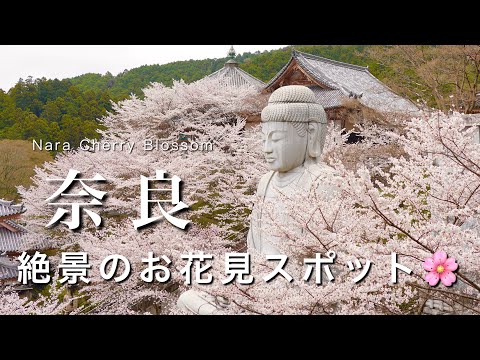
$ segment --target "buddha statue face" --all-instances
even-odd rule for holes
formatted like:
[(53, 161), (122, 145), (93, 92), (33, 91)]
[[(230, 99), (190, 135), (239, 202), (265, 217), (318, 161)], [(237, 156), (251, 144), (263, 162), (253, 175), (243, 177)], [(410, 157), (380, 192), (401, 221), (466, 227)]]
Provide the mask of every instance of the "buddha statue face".
[(262, 129), (264, 144), (263, 150), (270, 170), (281, 172), (288, 172), (307, 162), (318, 162), (321, 154), (325, 140), (327, 119), (323, 107), (317, 103), (313, 92), (305, 86), (292, 85), (278, 88), (270, 97), (268, 105), (264, 108), (261, 115), (262, 121)]
[[(262, 124), (263, 144), (263, 149), (267, 164), (270, 170), (281, 172), (287, 172), (303, 164), (306, 158), (307, 152), (307, 134), (304, 132), (302, 137), (292, 123), (284, 122), (266, 122)], [(298, 124), (301, 126), (307, 124)]]

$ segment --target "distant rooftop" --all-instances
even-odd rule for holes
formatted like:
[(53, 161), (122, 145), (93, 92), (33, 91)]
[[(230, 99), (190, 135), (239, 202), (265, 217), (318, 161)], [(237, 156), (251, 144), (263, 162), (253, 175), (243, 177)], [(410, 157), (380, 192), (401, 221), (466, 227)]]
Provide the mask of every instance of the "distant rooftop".
[(39, 250), (48, 248), (49, 242), (46, 236), (32, 233), (27, 229), (8, 217), (15, 215), (20, 214), (26, 211), (23, 204), (15, 205), (10, 201), (0, 200), (0, 254), (4, 252), (20, 252), (28, 250)]
[(205, 77), (205, 79), (217, 79), (224, 83), (225, 85), (234, 87), (238, 87), (248, 85), (252, 86), (260, 90), (265, 86), (264, 82), (256, 78), (240, 68), (238, 62), (233, 59), (236, 53), (232, 45), (229, 51), (228, 55), (230, 58), (224, 65), (224, 67), (217, 71)]
[(12, 279), (18, 277), (18, 262), (8, 256), (8, 253), (18, 253), (30, 250), (40, 250), (49, 248), (49, 242), (47, 237), (43, 235), (35, 234), (16, 222), (12, 219), (26, 210), (23, 204), (14, 205), (12, 201), (0, 200), (0, 281)]
[(10, 259), (6, 256), (4, 255), (0, 255), (0, 280), (10, 279), (17, 278), (18, 276), (18, 263)]
[(237, 87), (249, 85), (254, 87), (260, 90), (265, 86), (265, 83), (249, 74), (240, 68), (238, 63), (232, 59), (226, 62), (223, 68), (209, 75), (205, 78), (213, 79), (217, 79), (229, 86)]
[(0, 217), (4, 217), (19, 214), (25, 212), (25, 209), (23, 204), (13, 205), (13, 201), (7, 201), (0, 199)]
[(367, 67), (349, 64), (293, 50), (289, 61), (268, 83), (264, 89), (272, 91), (281, 86), (284, 78), (298, 67), (302, 73), (311, 80), (309, 87), (313, 90), (320, 104), (327, 108), (331, 108), (341, 106), (345, 99), (353, 98), (373, 109), (385, 112), (415, 112), (419, 109), (409, 100), (398, 95), (370, 73)]
[(0, 253), (5, 252), (20, 252), (30, 250), (41, 250), (49, 247), (49, 241), (44, 235), (36, 234), (33, 236), (26, 236), (32, 233), (24, 227), (11, 220), (7, 220), (2, 222), (11, 228), (16, 230), (12, 231), (0, 224)]
[(23, 237), (28, 231), (23, 227), (10, 220), (6, 220), (4, 223), (9, 226), (15, 229), (17, 231), (12, 231), (5, 227), (0, 224), (0, 252), (11, 252), (27, 250), (24, 245)]

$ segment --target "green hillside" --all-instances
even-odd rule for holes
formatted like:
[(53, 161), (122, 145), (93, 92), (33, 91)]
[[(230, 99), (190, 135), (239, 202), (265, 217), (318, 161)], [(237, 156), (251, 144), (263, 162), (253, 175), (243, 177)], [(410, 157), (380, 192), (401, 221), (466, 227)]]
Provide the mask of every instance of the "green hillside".
[[(196, 81), (221, 68), (229, 58), (180, 61), (162, 65), (147, 65), (124, 71), (118, 75), (90, 73), (67, 79), (21, 79), (7, 92), (0, 90), (0, 140), (35, 140), (68, 142), (75, 146), (84, 138), (98, 138), (99, 119), (112, 109), (112, 103), (126, 98), (133, 93), (142, 98), (142, 90), (152, 82), (160, 82), (170, 87), (173, 80)], [(457, 110), (463, 108), (471, 110), (475, 100), (474, 96), (480, 91), (480, 46), (418, 46), (402, 47), (396, 46), (332, 45), (294, 45), (297, 50), (352, 64), (368, 66), (372, 74), (400, 93), (414, 100), (419, 99), (430, 105), (447, 111), (454, 96)], [(0, 197), (17, 197), (13, 186), (25, 183), (33, 167), (46, 159), (27, 159), (25, 153), (27, 145), (22, 150), (16, 142), (3, 142), (0, 148), (0, 164), (8, 164), (8, 169), (18, 166), (20, 173), (9, 170), (2, 180), (0, 173)], [(235, 58), (243, 70), (267, 83), (290, 59), (292, 47), (277, 50), (251, 53), (237, 54)], [(465, 64), (463, 69), (454, 64)], [(13, 151), (6, 152), (10, 146)], [(18, 160), (11, 162), (18, 155)], [(464, 79), (461, 83), (454, 81)]]
[(15, 187), (21, 185), (27, 187), (31, 185), (31, 178), (34, 174), (34, 170), (35, 166), (41, 166), (44, 162), (53, 160), (48, 151), (33, 151), (31, 142), (20, 140), (0, 140), (0, 199), (19, 201), (20, 197)]
[[(187, 82), (195, 81), (221, 68), (228, 58), (180, 61), (162, 65), (147, 65), (125, 71), (115, 76), (108, 72), (104, 75), (91, 73), (68, 79), (34, 79), (30, 77), (21, 80), (7, 92), (0, 90), (0, 139), (36, 140), (68, 142), (75, 146), (85, 137), (91, 138), (98, 137), (96, 130), (100, 125), (97, 120), (111, 110), (111, 101), (116, 102), (126, 98), (133, 93), (141, 97), (142, 90), (152, 82), (160, 82), (168, 86), (172, 84), (173, 79), (177, 80), (182, 79)], [(291, 47), (278, 50), (238, 54), (235, 58), (243, 69), (265, 82), (271, 79), (287, 62), (291, 53)], [(374, 63), (365, 56), (366, 46), (295, 46), (298, 50), (356, 64), (372, 65), (372, 72), (381, 78), (382, 74), (376, 70)]]
[(56, 80), (38, 79), (34, 80), (30, 77), (25, 80), (21, 80), (6, 93), (0, 89), (0, 139), (26, 140), (39, 139), (46, 141), (66, 141), (77, 145), (84, 137), (98, 137), (96, 130), (99, 126), (97, 120), (111, 110), (110, 96), (108, 91), (103, 91), (92, 90), (82, 91), (68, 80)]
[[(0, 139), (36, 140), (70, 142), (74, 147), (85, 137), (93, 138), (98, 136), (96, 129), (100, 126), (98, 120), (111, 110), (111, 101), (117, 102), (128, 97), (132, 93), (142, 98), (142, 90), (152, 82), (160, 82), (170, 87), (174, 78), (190, 82), (200, 79), (221, 68), (228, 58), (214, 59), (179, 61), (162, 65), (147, 65), (124, 71), (118, 75), (90, 73), (68, 79), (20, 79), (18, 83), (6, 93), (0, 89)], [(446, 75), (435, 84), (424, 74), (429, 74), (428, 70), (449, 57), (453, 58), (444, 62), (446, 67), (450, 62), (457, 63), (463, 59), (470, 59), (471, 55), (460, 53), (452, 57), (455, 52), (465, 52), (461, 46), (452, 48), (437, 46), (411, 47), (416, 61), (424, 67), (418, 69), (410, 64), (410, 53), (406, 58), (401, 49), (392, 46), (340, 45), (294, 45), (297, 50), (357, 65), (369, 66), (371, 73), (400, 93), (408, 95), (414, 100), (419, 98), (426, 100), (429, 106), (445, 107), (450, 104), (441, 104), (442, 99), (450, 99), (451, 90), (448, 68), (439, 68), (438, 73)], [(277, 50), (238, 54), (235, 58), (244, 70), (267, 83), (289, 60), (292, 47)], [(478, 77), (475, 72), (469, 70), (466, 78), (478, 86)], [(466, 89), (474, 94), (475, 89)], [(431, 96), (434, 92), (438, 93), (437, 97)]]
[(147, 65), (125, 71), (115, 76), (107, 72), (105, 75), (97, 74), (86, 74), (70, 79), (73, 84), (83, 91), (93, 90), (98, 91), (109, 91), (109, 93), (114, 100), (124, 99), (132, 93), (139, 95), (143, 94), (140, 90), (152, 82), (157, 82), (162, 83), (168, 86), (172, 84), (173, 79), (178, 80), (182, 79), (187, 82), (193, 82), (219, 69), (224, 65), (225, 59), (207, 59), (205, 60), (197, 60), (181, 61), (160, 65)]
[[(172, 84), (173, 79), (178, 80), (182, 79), (188, 83), (198, 80), (220, 69), (228, 58), (214, 59), (179, 61), (162, 65), (147, 65), (125, 71), (115, 76), (108, 72), (104, 75), (88, 73), (68, 80), (82, 91), (108, 91), (113, 100), (124, 99), (132, 93), (142, 96), (141, 89), (145, 87), (152, 82), (160, 82), (168, 86)], [(289, 60), (292, 48), (288, 47), (283, 49), (270, 51), (252, 53), (248, 52), (236, 55), (235, 60), (240, 63), (240, 67), (252, 75), (265, 82), (269, 81)], [(369, 65), (376, 76), (382, 77), (380, 70), (374, 61), (369, 60), (365, 55), (367, 46), (343, 46), (339, 45), (333, 46), (319, 45), (315, 46), (294, 46), (297, 50), (341, 61), (365, 66)]]

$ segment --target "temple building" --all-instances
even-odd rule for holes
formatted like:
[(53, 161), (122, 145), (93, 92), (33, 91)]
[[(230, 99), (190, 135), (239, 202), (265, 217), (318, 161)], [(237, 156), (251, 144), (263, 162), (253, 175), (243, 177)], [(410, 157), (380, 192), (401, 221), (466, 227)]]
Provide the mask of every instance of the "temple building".
[[(228, 53), (229, 60), (224, 65), (224, 67), (198, 81), (206, 79), (217, 79), (227, 87), (232, 87), (251, 86), (258, 91), (256, 96), (250, 100), (255, 103), (261, 102), (263, 108), (267, 100), (265, 95), (261, 93), (265, 87), (265, 83), (262, 81), (249, 74), (240, 68), (238, 62), (234, 60), (236, 53), (232, 45)], [(247, 127), (253, 124), (260, 122), (260, 111), (254, 112), (241, 112), (239, 115), (245, 118), (247, 122)]]
[(17, 281), (18, 277), (18, 273), (17, 266), (18, 268), (18, 263), (7, 256), (0, 253), (0, 286), (3, 285), (13, 284)]
[(20, 217), (26, 210), (23, 204), (14, 205), (12, 201), (0, 200), (0, 286), (17, 282), (18, 274), (17, 268), (18, 264), (16, 258), (24, 251), (40, 250), (48, 247), (48, 243), (45, 237), (41, 235), (28, 236), (33, 234), (28, 230), (17, 222)]
[(260, 91), (265, 87), (265, 83), (249, 74), (243, 70), (239, 67), (239, 63), (234, 60), (236, 53), (232, 44), (229, 50), (227, 56), (229, 59), (224, 65), (224, 67), (202, 79), (218, 79), (227, 86), (238, 87), (248, 85), (252, 86)]
[(224, 83), (227, 86), (239, 87), (241, 86), (250, 85), (256, 88), (260, 91), (265, 87), (265, 83), (249, 74), (245, 71), (240, 68), (238, 63), (231, 57), (224, 65), (224, 67), (217, 71), (205, 77), (205, 79), (217, 79)]
[(289, 85), (303, 85), (308, 87), (315, 93), (318, 103), (324, 107), (330, 120), (337, 122), (339, 126), (348, 130), (352, 128), (353, 124), (346, 122), (345, 118), (340, 110), (353, 100), (358, 101), (361, 105), (380, 113), (391, 113), (412, 114), (418, 111), (417, 107), (409, 100), (398, 95), (370, 73), (368, 67), (359, 66), (332, 60), (318, 56), (308, 54), (293, 50), (289, 61), (268, 83), (265, 87), (264, 92), (270, 93), (282, 86)]
[[(289, 85), (303, 85), (309, 87), (314, 93), (319, 104), (323, 106), (327, 114), (328, 119), (341, 129), (353, 130), (355, 125), (370, 120), (379, 124), (390, 125), (385, 115), (392, 114), (409, 117), (417, 114), (419, 109), (413, 102), (397, 94), (370, 73), (368, 67), (359, 66), (301, 52), (294, 49), (290, 59), (284, 67), (266, 84), (240, 68), (238, 62), (234, 60), (236, 53), (232, 46), (228, 53), (229, 59), (221, 69), (205, 77), (204, 79), (218, 79), (227, 86), (239, 87), (245, 85), (250, 85), (258, 89), (258, 101), (265, 102), (270, 94), (279, 87)], [(260, 114), (241, 114), (247, 118), (247, 123), (255, 123), (260, 121)]]

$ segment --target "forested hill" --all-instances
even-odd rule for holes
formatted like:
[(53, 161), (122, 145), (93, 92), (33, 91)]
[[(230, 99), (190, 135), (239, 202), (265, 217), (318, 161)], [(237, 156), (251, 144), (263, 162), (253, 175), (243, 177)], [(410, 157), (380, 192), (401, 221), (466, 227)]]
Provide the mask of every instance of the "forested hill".
[(100, 91), (108, 91), (113, 100), (118, 100), (128, 97), (131, 93), (142, 96), (142, 89), (152, 82), (157, 82), (162, 83), (168, 86), (172, 84), (173, 79), (177, 80), (182, 79), (187, 82), (192, 82), (198, 80), (222, 67), (227, 59), (206, 59), (204, 60), (197, 60), (179, 61), (162, 65), (146, 65), (129, 70), (124, 71), (115, 76), (108, 72), (104, 75), (91, 73), (86, 74), (70, 79), (73, 84), (83, 91), (93, 90)]
[[(123, 72), (114, 77), (110, 72), (104, 75), (88, 73), (69, 80), (83, 91), (93, 90), (98, 91), (108, 90), (113, 99), (117, 100), (125, 98), (132, 93), (142, 96), (141, 89), (153, 82), (160, 82), (168, 86), (172, 84), (173, 79), (177, 80), (182, 79), (187, 82), (192, 82), (200, 79), (223, 67), (228, 58), (214, 59), (179, 61), (162, 65), (146, 65)], [(241, 68), (266, 83), (287, 63), (291, 55), (291, 46), (283, 49), (270, 51), (238, 54), (235, 59), (239, 63)], [(326, 57), (331, 59), (365, 66), (370, 64), (372, 73), (378, 72), (374, 75), (382, 76), (375, 62), (371, 61), (365, 56), (366, 46), (294, 46), (297, 50)]]
[[(20, 79), (18, 83), (7, 92), (0, 90), (0, 139), (41, 139), (45, 141), (67, 141), (73, 145), (78, 144), (81, 139), (97, 137), (96, 130), (99, 126), (97, 119), (106, 114), (111, 108), (110, 100), (117, 101), (124, 99), (132, 93), (142, 97), (142, 89), (152, 82), (161, 82), (168, 86), (172, 84), (173, 79), (182, 79), (188, 82), (195, 81), (221, 68), (228, 58), (180, 61), (162, 65), (147, 65), (125, 71), (115, 76), (109, 73), (103, 75), (91, 73), (68, 79)], [(242, 69), (267, 83), (289, 60), (291, 53), (291, 47), (278, 50), (240, 54), (235, 57)], [(294, 46), (298, 50), (353, 64), (370, 65), (372, 73), (381, 79), (383, 77), (375, 63), (366, 57), (367, 46)]]

